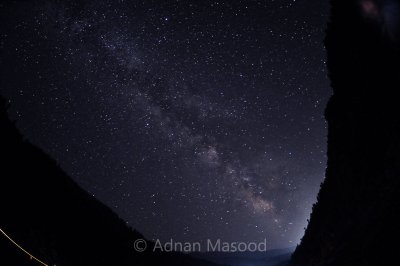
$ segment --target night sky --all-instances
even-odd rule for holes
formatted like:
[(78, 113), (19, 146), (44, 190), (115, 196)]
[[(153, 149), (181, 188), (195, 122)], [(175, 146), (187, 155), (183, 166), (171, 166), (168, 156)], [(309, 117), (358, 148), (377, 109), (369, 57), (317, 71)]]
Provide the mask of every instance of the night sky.
[(322, 114), (331, 92), (326, 71), (323, 41), (328, 13), (328, 0), (202, 1), (121, 1), (35, 1), (5, 1), (1, 2), (0, 85), (1, 94), (10, 100), (10, 115), (25, 136), (56, 159), (65, 171), (91, 194), (109, 206), (130, 225), (150, 239), (185, 241), (203, 241), (208, 238), (226, 241), (262, 241), (265, 237), (270, 248), (288, 247), (297, 244), (303, 233), (324, 174), (326, 163), (326, 124)]

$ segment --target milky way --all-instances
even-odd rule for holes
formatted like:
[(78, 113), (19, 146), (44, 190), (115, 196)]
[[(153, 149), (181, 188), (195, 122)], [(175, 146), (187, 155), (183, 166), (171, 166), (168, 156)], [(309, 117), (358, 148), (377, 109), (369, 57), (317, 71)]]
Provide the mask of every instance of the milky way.
[(11, 101), (10, 114), (26, 137), (49, 153), (87, 191), (108, 205), (130, 225), (152, 239), (184, 241), (203, 241), (208, 238), (226, 241), (259, 241), (266, 238), (270, 248), (293, 246), (299, 241), (324, 174), (326, 161), (326, 128), (323, 113), (330, 91), (325, 71), (324, 32), (327, 15), (328, 1), (282, 1), (92, 1), (63, 3), (59, 1), (43, 1), (39, 4), (2, 2), (1, 30), (1, 92)]

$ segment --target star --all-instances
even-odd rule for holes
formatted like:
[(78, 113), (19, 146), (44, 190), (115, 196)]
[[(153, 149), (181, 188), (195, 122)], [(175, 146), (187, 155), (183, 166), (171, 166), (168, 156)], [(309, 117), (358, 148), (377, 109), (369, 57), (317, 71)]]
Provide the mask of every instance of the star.
[[(10, 114), (26, 137), (51, 155), (74, 180), (98, 199), (110, 206), (123, 219), (149, 239), (167, 239), (201, 241), (218, 236), (223, 240), (257, 241), (268, 237), (270, 248), (287, 247), (288, 240), (299, 241), (325, 171), (326, 124), (322, 115), (330, 93), (323, 42), (328, 14), (328, 1), (312, 0), (280, 1), (176, 1), (104, 1), (86, 0), (84, 5), (46, 0), (34, 4), (28, 1), (21, 1), (3, 9), (11, 12), (2, 21), (2, 39), (0, 46), (5, 55), (1, 68), (4, 95), (11, 100)], [(364, 0), (361, 7), (363, 13), (374, 15), (378, 10), (374, 1)]]

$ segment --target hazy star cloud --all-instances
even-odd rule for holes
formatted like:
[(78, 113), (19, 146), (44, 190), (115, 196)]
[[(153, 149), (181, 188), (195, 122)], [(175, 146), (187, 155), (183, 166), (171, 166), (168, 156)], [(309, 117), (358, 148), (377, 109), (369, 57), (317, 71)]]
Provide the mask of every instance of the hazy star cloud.
[[(327, 2), (312, 0), (300, 0), (283, 3), (275, 1), (220, 1), (217, 8), (213, 1), (170, 2), (161, 4), (151, 1), (98, 1), (86, 0), (84, 5), (48, 1), (15, 3), (21, 7), (21, 14), (4, 19), (4, 29), (11, 29), (3, 38), (0, 47), (9, 53), (4, 59), (6, 67), (2, 68), (5, 96), (12, 101), (11, 112), (26, 136), (50, 153), (76, 181), (109, 206), (146, 237), (198, 241), (218, 235), (226, 241), (252, 241), (268, 237), (271, 247), (285, 247), (300, 237), (324, 173), (326, 136), (323, 109), (330, 92), (326, 76), (322, 43), (327, 12)], [(363, 13), (373, 15), (377, 12), (375, 2), (364, 0), (359, 7)]]
[(219, 156), (217, 151), (215, 147), (210, 146), (210, 147), (205, 148), (201, 148), (201, 150), (196, 154), (199, 156), (200, 160), (206, 164), (211, 167), (216, 167), (220, 165)]

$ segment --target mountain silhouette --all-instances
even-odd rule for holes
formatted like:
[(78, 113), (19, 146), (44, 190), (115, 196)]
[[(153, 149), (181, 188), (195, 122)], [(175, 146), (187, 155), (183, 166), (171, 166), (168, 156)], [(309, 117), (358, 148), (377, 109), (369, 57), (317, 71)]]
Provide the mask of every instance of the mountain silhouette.
[(328, 123), (328, 162), (326, 176), (313, 209), (304, 237), (292, 256), (291, 265), (307, 266), (328, 265), (364, 265), (391, 265), (398, 260), (398, 242), (400, 235), (398, 216), (400, 212), (400, 107), (398, 93), (400, 86), (400, 68), (399, 17), (392, 14), (400, 15), (400, 2), (395, 0), (381, 0), (347, 1), (331, 0), (332, 11), (325, 42), (327, 51), (329, 76), (334, 93), (327, 106), (325, 116)]
[[(78, 186), (48, 155), (25, 139), (18, 131), (13, 123), (9, 120), (6, 110), (6, 101), (0, 97), (0, 125), (1, 131), (0, 146), (1, 158), (0, 197), (0, 229), (8, 235), (18, 244), (32, 255), (49, 265), (66, 266), (89, 266), (158, 265), (214, 265), (199, 259), (195, 259), (180, 253), (152, 252), (152, 243), (147, 241), (148, 247), (145, 252), (134, 252), (134, 240), (143, 239), (141, 234), (131, 229), (110, 209)], [(2, 234), (0, 234), (0, 265), (41, 265), (21, 250)]]

